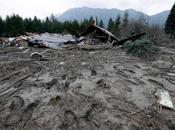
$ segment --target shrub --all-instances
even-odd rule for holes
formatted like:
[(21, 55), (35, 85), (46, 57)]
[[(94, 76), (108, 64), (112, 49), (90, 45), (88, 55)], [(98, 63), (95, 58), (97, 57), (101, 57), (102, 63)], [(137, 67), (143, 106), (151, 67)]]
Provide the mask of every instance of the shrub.
[(123, 48), (127, 50), (127, 53), (130, 53), (136, 56), (144, 58), (153, 58), (151, 57), (159, 53), (160, 49), (156, 46), (155, 46), (153, 42), (147, 39), (143, 39), (141, 40), (131, 41), (126, 42), (123, 46)]

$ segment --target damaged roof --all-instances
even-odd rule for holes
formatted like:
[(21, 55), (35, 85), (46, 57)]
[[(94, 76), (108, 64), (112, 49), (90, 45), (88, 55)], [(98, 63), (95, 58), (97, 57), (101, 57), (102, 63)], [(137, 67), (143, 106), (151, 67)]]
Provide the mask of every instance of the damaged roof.
[(117, 37), (107, 30), (95, 24), (91, 24), (81, 35), (81, 36), (85, 36), (96, 31), (96, 33), (100, 33), (105, 35), (105, 36), (109, 37), (113, 40), (119, 41), (119, 39)]

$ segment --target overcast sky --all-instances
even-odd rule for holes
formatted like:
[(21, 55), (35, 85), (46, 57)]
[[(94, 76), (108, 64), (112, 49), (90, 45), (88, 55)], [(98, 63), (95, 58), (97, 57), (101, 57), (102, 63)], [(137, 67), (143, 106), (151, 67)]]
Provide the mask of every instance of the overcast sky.
[(24, 17), (32, 17), (36, 15), (37, 16), (41, 18), (43, 18), (53, 13), (54, 14), (60, 14), (67, 10), (67, 9), (75, 7), (81, 7), (83, 6), (96, 8), (116, 8), (124, 10), (125, 9), (132, 8), (139, 11), (142, 11), (147, 14), (152, 15), (160, 12), (166, 10), (170, 10), (174, 3), (174, 0), (0, 0), (0, 16), (4, 17), (7, 15), (13, 14), (14, 13)]

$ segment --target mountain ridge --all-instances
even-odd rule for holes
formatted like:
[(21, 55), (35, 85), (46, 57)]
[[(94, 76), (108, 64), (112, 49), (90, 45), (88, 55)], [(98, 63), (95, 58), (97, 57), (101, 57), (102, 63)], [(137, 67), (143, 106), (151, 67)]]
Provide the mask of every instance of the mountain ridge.
[(101, 18), (106, 26), (107, 25), (109, 18), (116, 19), (117, 16), (120, 15), (122, 17), (124, 14), (126, 10), (128, 11), (129, 17), (128, 16), (129, 20), (135, 19), (134, 20), (140, 19), (139, 18), (141, 15), (145, 17), (147, 19), (149, 19), (149, 24), (156, 24), (162, 26), (164, 26), (166, 20), (170, 11), (168, 10), (163, 11), (159, 13), (152, 15), (148, 15), (140, 11), (135, 10), (130, 8), (130, 9), (122, 10), (114, 8), (110, 9), (102, 8), (98, 8), (82, 7), (78, 7), (76, 8), (71, 8), (66, 11), (58, 16), (59, 17), (55, 17), (60, 21), (64, 21), (68, 20), (69, 21), (78, 20), (80, 22), (84, 20), (85, 18), (88, 19), (92, 16), (95, 17), (96, 17), (100, 20)]

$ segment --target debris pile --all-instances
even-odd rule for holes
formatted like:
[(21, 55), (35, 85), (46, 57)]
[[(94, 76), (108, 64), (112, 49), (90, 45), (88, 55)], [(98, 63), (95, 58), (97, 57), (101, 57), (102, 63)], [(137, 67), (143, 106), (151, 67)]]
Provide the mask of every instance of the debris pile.
[(34, 47), (47, 47), (55, 49), (57, 49), (64, 46), (64, 45), (71, 44), (76, 44), (84, 40), (84, 37), (80, 37), (78, 38), (73, 36), (69, 34), (65, 35), (59, 34), (53, 34), (46, 33), (42, 34), (34, 36), (28, 38), (28, 42), (29, 44), (27, 45)]
[[(14, 129), (35, 130), (113, 130), (175, 130), (175, 114), (174, 110), (175, 96), (175, 64), (174, 60), (175, 54), (175, 49), (171, 48), (161, 48), (158, 58), (153, 61), (143, 61), (142, 59), (128, 55), (121, 47), (114, 47), (112, 46), (120, 45), (129, 40), (134, 41), (145, 34), (135, 35), (126, 39), (119, 40), (111, 33), (104, 29), (92, 24), (89, 28), (82, 33), (82, 37), (75, 37), (71, 35), (52, 34), (44, 33), (39, 35), (29, 33), (25, 36), (16, 38), (10, 38), (0, 39), (1, 48), (0, 49), (0, 129), (10, 130)], [(136, 49), (141, 46), (141, 50), (145, 47), (139, 44)], [(33, 47), (26, 47), (26, 40), (28, 45)]]
[[(131, 57), (119, 47), (103, 50), (93, 50), (89, 51), (75, 48), (71, 49), (63, 48), (58, 50), (47, 48), (40, 48), (20, 49), (17, 47), (9, 47), (0, 49), (0, 129), (4, 129), (8, 130), (15, 129), (54, 129), (61, 130), (70, 129), (79, 130), (94, 129), (92, 130), (130, 129), (135, 130), (140, 129), (151, 130), (149, 129), (172, 130), (175, 128), (175, 113), (173, 109), (167, 109), (165, 100), (175, 105), (174, 87), (175, 85), (175, 67), (173, 62), (171, 62), (171, 58), (164, 58), (175, 56), (175, 50), (169, 48), (163, 49), (164, 53), (160, 53), (160, 58), (154, 61), (146, 62), (136, 57)], [(159, 63), (160, 59), (163, 62), (168, 62), (173, 63), (168, 66), (163, 66), (164, 68)], [(163, 89), (166, 94), (161, 94)], [(170, 52), (171, 49), (172, 54), (164, 52)], [(161, 90), (159, 94), (157, 90)]]
[(120, 45), (124, 44), (126, 41), (130, 40), (134, 41), (139, 38), (146, 34), (145, 33), (137, 34), (139, 35), (134, 35), (130, 37), (120, 40), (117, 37), (107, 30), (98, 26), (95, 23), (88, 25), (87, 29), (80, 34), (78, 35), (62, 34), (56, 34), (44, 33), (40, 34), (30, 33), (26, 32), (26, 35), (18, 37), (12, 38), (1, 38), (0, 41), (0, 47), (14, 46), (19, 47), (25, 47), (30, 46), (28, 47), (47, 48), (58, 49), (67, 46), (80, 44), (78, 45), (96, 45), (92, 47), (94, 47), (97, 45), (105, 45), (107, 44), (111, 46), (110, 48), (113, 46)]

